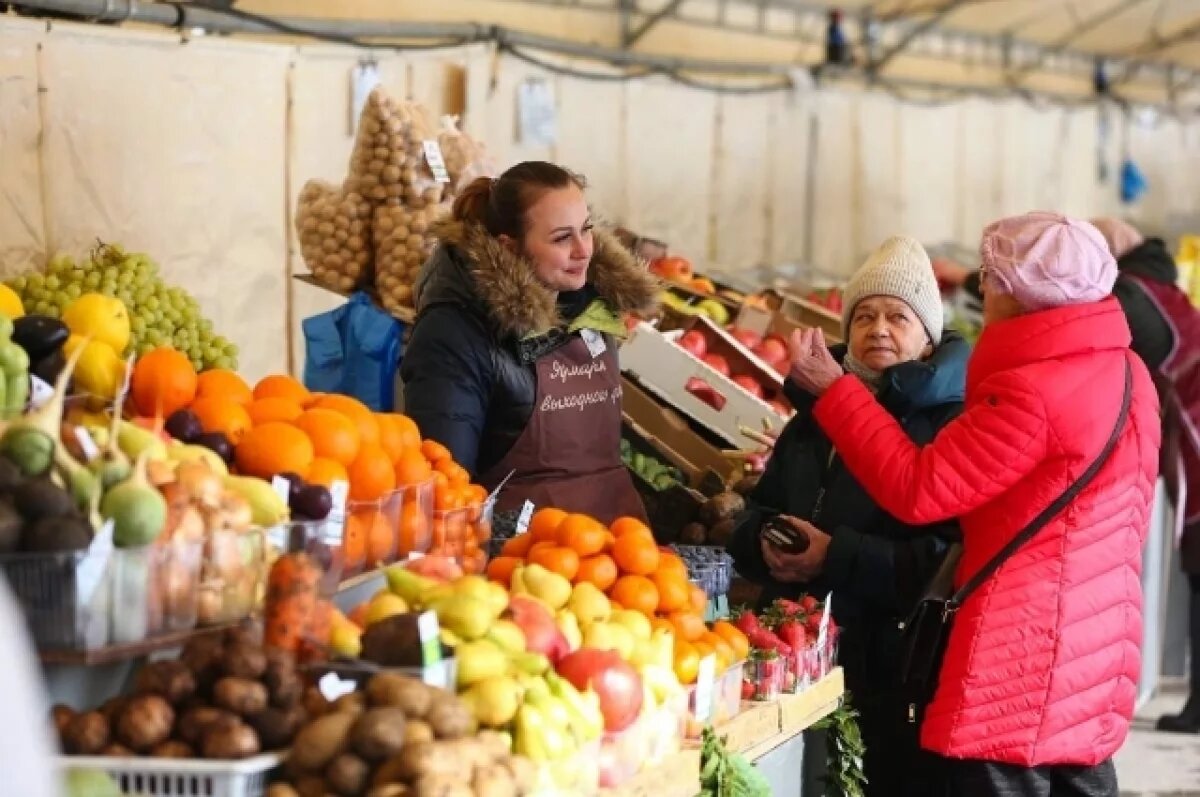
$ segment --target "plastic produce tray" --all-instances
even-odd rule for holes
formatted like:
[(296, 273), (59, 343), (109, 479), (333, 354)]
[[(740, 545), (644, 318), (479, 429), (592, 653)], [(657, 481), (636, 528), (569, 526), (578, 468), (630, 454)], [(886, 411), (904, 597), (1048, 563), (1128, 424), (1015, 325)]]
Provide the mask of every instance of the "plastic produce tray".
[(711, 599), (726, 595), (729, 591), (733, 574), (733, 558), (721, 548), (712, 546), (671, 545), (672, 549), (684, 560), (688, 570), (689, 579), (702, 587)]
[(281, 763), (282, 756), (272, 752), (237, 761), (213, 761), (197, 759), (175, 759), (63, 756), (58, 759), (60, 771), (75, 769), (107, 771), (126, 797), (262, 797), (268, 784), (268, 773)]

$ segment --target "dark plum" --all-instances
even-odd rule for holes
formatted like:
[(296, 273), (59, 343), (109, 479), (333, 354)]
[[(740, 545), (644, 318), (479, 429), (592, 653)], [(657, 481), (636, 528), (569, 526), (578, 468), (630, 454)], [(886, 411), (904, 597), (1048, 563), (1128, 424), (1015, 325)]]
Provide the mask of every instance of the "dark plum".
[(234, 460), (234, 450), (233, 446), (225, 435), (219, 432), (214, 432), (210, 433), (204, 433), (197, 436), (190, 442), (208, 448), (218, 455), (228, 464), (232, 464)]
[(291, 510), (299, 516), (314, 520), (324, 520), (332, 509), (332, 497), (329, 490), (321, 485), (307, 485), (299, 490), (291, 499), (289, 503)]
[(184, 443), (191, 443), (204, 433), (201, 423), (196, 415), (188, 409), (179, 409), (172, 413), (165, 422), (165, 431), (173, 438)]

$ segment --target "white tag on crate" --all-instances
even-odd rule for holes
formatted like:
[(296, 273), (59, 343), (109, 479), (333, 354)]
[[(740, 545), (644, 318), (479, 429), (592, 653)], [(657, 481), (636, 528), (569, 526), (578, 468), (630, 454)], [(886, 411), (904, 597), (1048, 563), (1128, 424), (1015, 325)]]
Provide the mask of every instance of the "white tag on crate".
[(832, 592), (829, 592), (825, 598), (823, 611), (819, 625), (817, 641), (818, 650), (823, 650), (826, 643), (831, 612)]
[(53, 386), (35, 375), (30, 375), (30, 390), (29, 405), (31, 409), (37, 409), (45, 405), (54, 394), (54, 390)]
[(440, 627), (436, 613), (432, 611), (426, 611), (419, 615), (417, 620), (418, 634), (421, 644), (423, 666), (428, 667), (438, 664), (441, 660)]
[(76, 426), (74, 429), (75, 436), (83, 454), (85, 462), (90, 462), (100, 456), (100, 451), (91, 434), (84, 426)]
[(330, 672), (319, 679), (318, 684), (319, 690), (324, 698), (332, 703), (341, 697), (356, 691), (357, 685), (354, 681), (341, 679), (336, 673)]
[(425, 156), (428, 165), (436, 181), (440, 183), (449, 183), (451, 180), (438, 140), (428, 139), (422, 142)]
[(91, 600), (92, 595), (102, 582), (114, 549), (114, 522), (108, 519), (98, 531), (89, 546), (86, 554), (80, 562), (76, 572), (76, 585), (80, 602), (85, 603)]
[(523, 534), (527, 531), (534, 512), (534, 504), (526, 499), (516, 523), (515, 535)]
[(282, 476), (277, 475), (272, 478), (272, 487), (277, 496), (283, 501), (285, 505), (289, 503), (291, 488), (291, 482)]
[(698, 722), (705, 723), (711, 717), (716, 675), (715, 668), (715, 656), (708, 654), (699, 663), (695, 692), (695, 718)]

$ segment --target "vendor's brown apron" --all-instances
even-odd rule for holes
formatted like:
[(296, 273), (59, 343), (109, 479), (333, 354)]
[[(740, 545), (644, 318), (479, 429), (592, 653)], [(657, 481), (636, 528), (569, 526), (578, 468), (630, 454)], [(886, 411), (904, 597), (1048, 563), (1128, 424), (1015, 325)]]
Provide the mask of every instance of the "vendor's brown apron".
[(587, 514), (606, 524), (625, 514), (646, 521), (645, 508), (620, 457), (621, 385), (618, 358), (610, 339), (605, 339), (604, 350), (594, 357), (584, 339), (576, 333), (568, 343), (536, 360), (537, 392), (529, 422), (509, 452), (480, 478), (480, 483), (490, 491), (512, 471), (516, 471), (498, 496), (496, 511), (521, 510), (527, 500), (537, 508), (550, 507)]

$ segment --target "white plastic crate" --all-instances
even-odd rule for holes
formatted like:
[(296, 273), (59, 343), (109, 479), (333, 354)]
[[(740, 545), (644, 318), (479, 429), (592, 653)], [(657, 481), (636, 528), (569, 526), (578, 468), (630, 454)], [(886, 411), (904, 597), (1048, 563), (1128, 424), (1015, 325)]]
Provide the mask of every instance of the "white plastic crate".
[(178, 759), (65, 756), (59, 758), (60, 770), (89, 769), (103, 771), (109, 774), (126, 797), (262, 797), (268, 785), (268, 773), (282, 763), (283, 755), (276, 753), (268, 753), (237, 761), (218, 761), (198, 759)]

